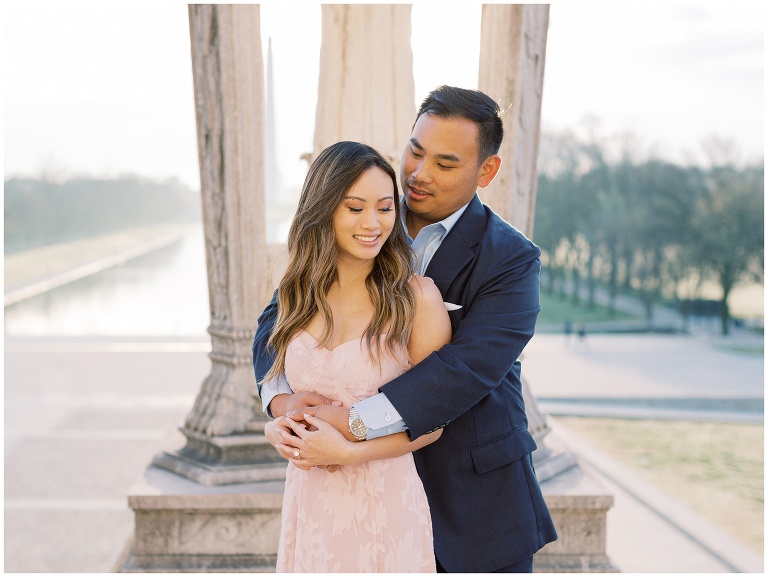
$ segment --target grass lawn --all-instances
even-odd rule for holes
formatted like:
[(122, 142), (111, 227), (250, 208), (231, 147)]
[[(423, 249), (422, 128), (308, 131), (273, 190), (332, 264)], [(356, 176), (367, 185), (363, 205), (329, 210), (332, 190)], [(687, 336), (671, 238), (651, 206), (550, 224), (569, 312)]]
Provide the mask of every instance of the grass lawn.
[(731, 345), (726, 343), (717, 345), (717, 348), (727, 351), (731, 351), (744, 354), (753, 355), (757, 355), (762, 356), (764, 353), (764, 347), (757, 344), (753, 345), (743, 344), (737, 344)]
[(643, 478), (711, 520), (720, 527), (758, 552), (763, 555), (764, 522), (764, 426), (753, 424), (576, 418), (557, 417), (559, 421), (590, 442), (636, 472)]
[(641, 319), (642, 317), (634, 316), (617, 310), (612, 317), (607, 307), (596, 305), (591, 309), (587, 307), (585, 303), (573, 304), (570, 297), (563, 298), (549, 294), (542, 290), (540, 295), (541, 309), (537, 322), (541, 324), (562, 324), (566, 321), (587, 323), (594, 322), (633, 320)]

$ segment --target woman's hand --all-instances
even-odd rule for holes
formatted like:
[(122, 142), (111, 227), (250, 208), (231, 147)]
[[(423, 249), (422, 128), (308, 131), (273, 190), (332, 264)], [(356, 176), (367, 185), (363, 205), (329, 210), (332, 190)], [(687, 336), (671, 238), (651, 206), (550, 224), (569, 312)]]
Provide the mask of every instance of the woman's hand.
[(348, 464), (351, 454), (353, 443), (349, 441), (330, 424), (307, 413), (304, 419), (312, 427), (311, 431), (305, 425), (290, 418), (285, 417), (285, 425), (297, 436), (286, 438), (286, 429), (281, 425), (281, 442), (276, 447), (281, 454), (297, 467), (306, 470), (316, 467), (326, 466), (331, 471), (338, 469), (338, 465)]

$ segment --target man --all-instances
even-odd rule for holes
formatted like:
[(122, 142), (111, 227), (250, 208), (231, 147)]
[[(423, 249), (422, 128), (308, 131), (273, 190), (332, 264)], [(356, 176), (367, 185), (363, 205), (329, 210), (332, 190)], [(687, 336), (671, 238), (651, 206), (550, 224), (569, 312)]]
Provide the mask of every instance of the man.
[[(284, 379), (280, 388), (261, 387), (264, 406), (271, 414), (312, 415), (330, 422), (350, 438), (369, 439), (406, 430), (411, 439), (445, 426), (441, 439), (413, 454), (430, 504), (438, 572), (531, 572), (534, 552), (558, 537), (535, 477), (531, 455), (537, 446), (527, 429), (518, 358), (533, 334), (539, 307), (539, 249), (480, 202), (475, 189), (489, 185), (502, 164), (498, 152), (503, 136), (500, 108), (485, 93), (441, 85), (423, 101), (401, 160), (401, 184), (406, 205), (405, 223), (419, 261), (418, 272), (433, 279), (448, 304), (453, 333), (452, 341), (404, 374), (380, 388), (380, 394), (355, 404), (350, 412), (309, 394), (291, 396)], [(271, 363), (266, 343), (277, 313), (274, 298), (260, 318), (253, 349), (257, 381), (265, 374)]]

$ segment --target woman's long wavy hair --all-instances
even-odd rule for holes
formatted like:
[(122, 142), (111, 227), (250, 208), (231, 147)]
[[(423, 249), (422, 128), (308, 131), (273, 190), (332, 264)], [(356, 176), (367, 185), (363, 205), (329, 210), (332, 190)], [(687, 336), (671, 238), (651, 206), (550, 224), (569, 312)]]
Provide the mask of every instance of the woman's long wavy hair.
[(268, 343), (275, 360), (263, 383), (284, 371), (287, 347), (292, 338), (307, 325), (319, 311), (323, 318), (325, 329), (318, 346), (328, 346), (333, 334), (333, 319), (326, 295), (337, 275), (338, 248), (332, 222), (334, 213), (346, 194), (367, 170), (378, 167), (392, 179), (396, 215), (393, 230), (374, 260), (373, 267), (365, 282), (367, 290), (374, 307), (374, 313), (364, 335), (374, 361), (380, 360), (382, 339), (386, 349), (393, 353), (399, 348), (407, 353), (415, 302), (414, 294), (408, 280), (414, 272), (415, 260), (400, 217), (401, 210), (395, 172), (389, 163), (374, 149), (361, 143), (345, 141), (327, 147), (311, 165), (304, 183), (296, 214), (290, 229), (288, 239), (289, 264), (278, 288), (278, 316)]

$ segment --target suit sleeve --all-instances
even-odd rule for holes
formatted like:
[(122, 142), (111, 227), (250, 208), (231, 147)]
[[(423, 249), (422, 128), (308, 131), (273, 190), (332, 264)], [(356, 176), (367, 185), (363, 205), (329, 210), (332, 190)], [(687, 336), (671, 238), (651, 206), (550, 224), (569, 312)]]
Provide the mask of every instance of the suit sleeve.
[(540, 251), (531, 243), (515, 253), (505, 255), (483, 268), (488, 271), (484, 279), (471, 279), (466, 290), (474, 295), (470, 301), (465, 301), (465, 316), (460, 320), (450, 343), (431, 355), (407, 372), (380, 388), (403, 418), (413, 439), (444, 426), (466, 412), (499, 385), (515, 363), (534, 333), (536, 319), (540, 310), (539, 293)]
[(274, 362), (274, 351), (268, 349), (268, 341), (277, 318), (278, 309), (277, 302), (277, 291), (274, 292), (271, 302), (267, 306), (258, 319), (258, 327), (254, 339), (252, 347), (252, 356), (255, 376), (260, 396), (262, 387), (260, 383), (263, 378), (271, 368)]

